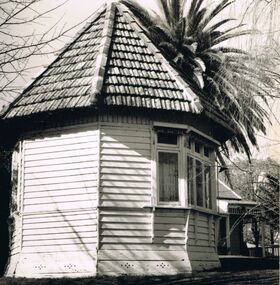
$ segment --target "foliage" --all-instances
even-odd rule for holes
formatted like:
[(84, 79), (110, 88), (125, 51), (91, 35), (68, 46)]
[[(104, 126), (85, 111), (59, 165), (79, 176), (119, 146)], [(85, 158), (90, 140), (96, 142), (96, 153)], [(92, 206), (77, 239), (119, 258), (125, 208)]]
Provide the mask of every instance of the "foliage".
[[(268, 113), (258, 99), (267, 104), (268, 88), (275, 87), (275, 79), (279, 79), (279, 75), (272, 72), (258, 59), (258, 64), (253, 56), (241, 49), (225, 46), (228, 40), (257, 32), (253, 30), (244, 30), (243, 26), (238, 24), (229, 26), (235, 20), (230, 18), (216, 19), (224, 10), (232, 4), (235, 0), (221, 0), (214, 8), (206, 7), (203, 0), (180, 1), (168, 0), (157, 0), (160, 13), (143, 8), (136, 1), (126, 0), (121, 1), (132, 11), (141, 22), (152, 41), (157, 45), (168, 60), (181, 74), (199, 96), (208, 110), (217, 110), (223, 115), (234, 130), (235, 135), (230, 141), (230, 145), (237, 151), (245, 151), (247, 155), (251, 157), (250, 145), (257, 145), (256, 133), (260, 131), (265, 133), (265, 121), (268, 117)], [(228, 153), (229, 144), (223, 144), (223, 150)]]
[[(260, 206), (263, 212), (263, 216), (253, 218), (252, 223), (252, 232), (255, 242), (258, 243), (260, 232), (259, 222), (262, 221), (272, 229), (271, 235), (273, 236), (273, 232), (277, 233), (279, 230), (279, 192), (280, 170), (280, 164), (270, 159), (265, 160), (254, 160), (250, 163), (247, 161), (241, 161), (235, 164), (231, 165), (230, 169), (231, 181), (233, 186), (233, 190), (240, 194), (245, 200), (251, 200), (256, 201), (258, 206)], [(273, 243), (273, 237), (271, 237), (271, 243)]]

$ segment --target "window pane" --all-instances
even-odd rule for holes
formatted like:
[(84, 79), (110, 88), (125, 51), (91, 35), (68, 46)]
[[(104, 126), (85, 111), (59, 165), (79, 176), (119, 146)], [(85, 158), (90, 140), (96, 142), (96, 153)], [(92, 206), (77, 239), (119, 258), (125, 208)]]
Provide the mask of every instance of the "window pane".
[(178, 201), (179, 201), (178, 184), (178, 154), (176, 153), (159, 152), (159, 168), (158, 166), (159, 172), (159, 200), (163, 202)]
[(161, 133), (159, 132), (157, 136), (158, 136), (158, 143), (166, 144), (177, 145), (178, 134), (168, 133)]
[(197, 201), (197, 205), (199, 206), (203, 206), (203, 186), (202, 167), (202, 163), (200, 161), (196, 160), (196, 183)]
[(204, 174), (205, 176), (204, 181), (205, 179), (205, 198), (206, 206), (207, 208), (211, 208), (212, 204), (211, 197), (211, 175), (210, 166), (205, 166)]
[(195, 152), (200, 153), (201, 145), (200, 143), (196, 142), (195, 143)]
[(191, 157), (187, 157), (187, 172), (188, 190), (188, 200), (190, 204), (194, 205), (194, 179), (193, 158)]
[(191, 149), (191, 146), (193, 142), (193, 140), (188, 137), (187, 140), (187, 144), (186, 145), (188, 149)]

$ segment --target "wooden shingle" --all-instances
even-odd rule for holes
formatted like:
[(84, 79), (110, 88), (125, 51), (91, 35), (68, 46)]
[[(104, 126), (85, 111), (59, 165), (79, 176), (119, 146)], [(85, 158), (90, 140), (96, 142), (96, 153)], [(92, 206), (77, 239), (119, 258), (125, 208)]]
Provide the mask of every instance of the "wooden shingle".
[(23, 92), (20, 97), (13, 102), (4, 114), (4, 118), (10, 118), (31, 115), (46, 112), (94, 106), (101, 100), (104, 105), (169, 110), (174, 110), (186, 112), (200, 113), (202, 109), (198, 98), (184, 81), (178, 75), (144, 33), (141, 25), (137, 23), (129, 11), (121, 3), (112, 3), (97, 13), (94, 18), (62, 52), (54, 62), (27, 88)]

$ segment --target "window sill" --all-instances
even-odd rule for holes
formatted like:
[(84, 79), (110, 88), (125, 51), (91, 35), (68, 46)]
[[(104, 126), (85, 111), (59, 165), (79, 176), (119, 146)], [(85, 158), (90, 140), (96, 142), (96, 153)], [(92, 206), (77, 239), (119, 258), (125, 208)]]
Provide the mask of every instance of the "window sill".
[(167, 205), (157, 205), (153, 206), (149, 205), (150, 206), (145, 206), (142, 208), (158, 209), (162, 209), (175, 210), (191, 210), (199, 212), (213, 215), (218, 216), (220, 216), (220, 214), (215, 211), (211, 209), (201, 208), (191, 206)]

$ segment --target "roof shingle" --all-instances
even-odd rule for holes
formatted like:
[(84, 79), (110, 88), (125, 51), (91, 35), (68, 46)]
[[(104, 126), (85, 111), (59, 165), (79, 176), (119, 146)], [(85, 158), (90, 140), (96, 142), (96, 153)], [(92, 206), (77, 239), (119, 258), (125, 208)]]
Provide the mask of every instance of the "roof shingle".
[(20, 117), (43, 112), (93, 106), (99, 99), (106, 105), (169, 110), (197, 113), (201, 112), (201, 106), (197, 97), (169, 64), (145, 35), (140, 25), (135, 22), (127, 9), (120, 4), (113, 3), (97, 14), (93, 21), (87, 25), (74, 41), (64, 49), (58, 57), (21, 95), (8, 109), (3, 118)]

